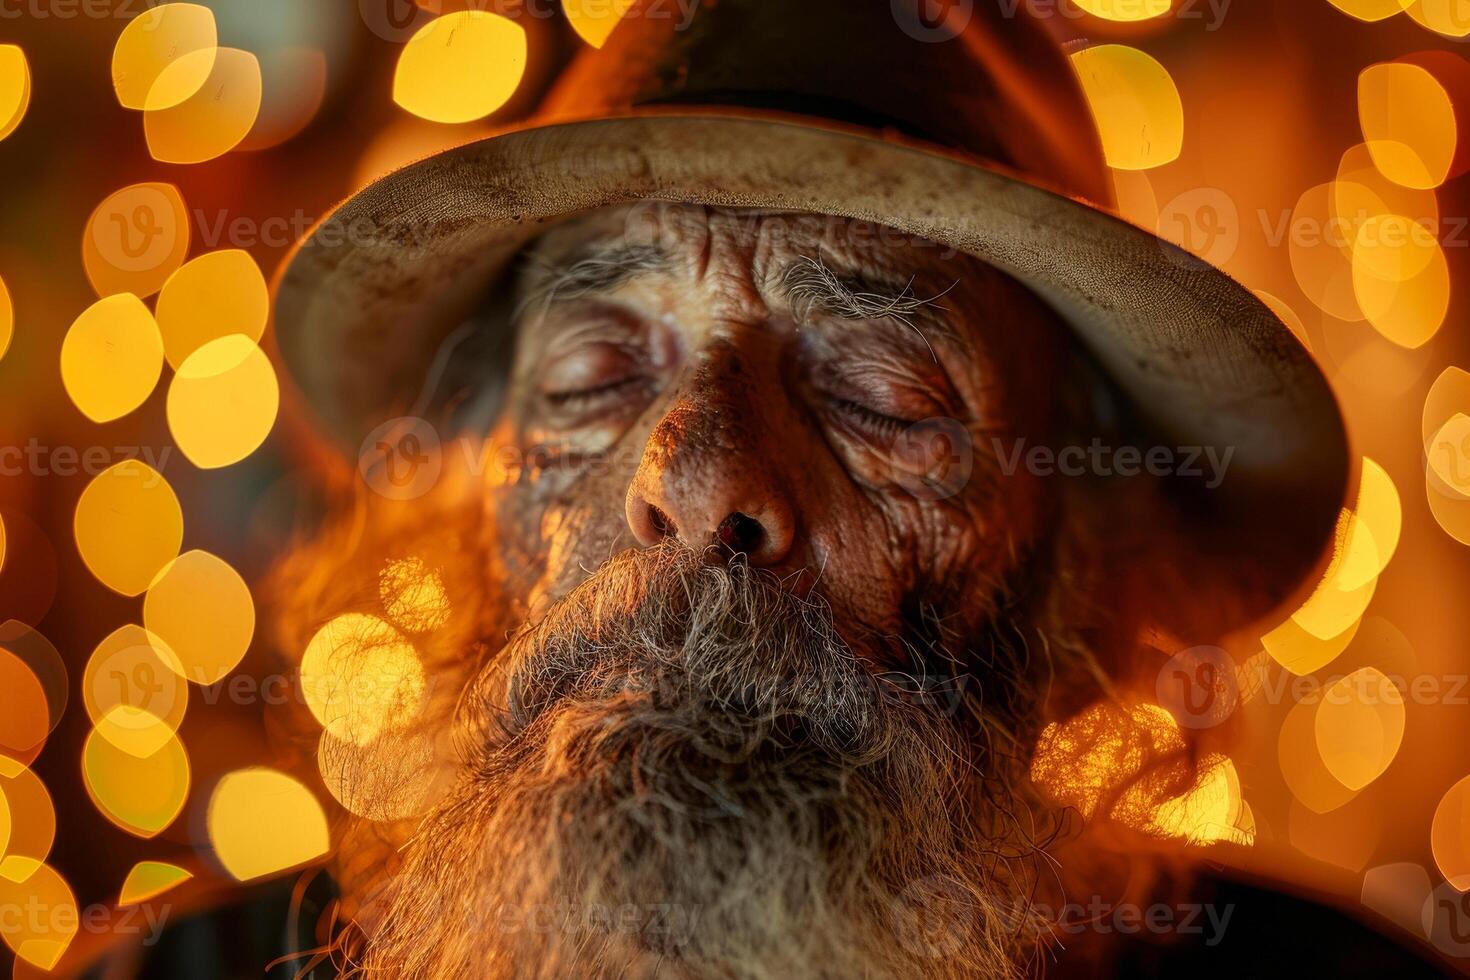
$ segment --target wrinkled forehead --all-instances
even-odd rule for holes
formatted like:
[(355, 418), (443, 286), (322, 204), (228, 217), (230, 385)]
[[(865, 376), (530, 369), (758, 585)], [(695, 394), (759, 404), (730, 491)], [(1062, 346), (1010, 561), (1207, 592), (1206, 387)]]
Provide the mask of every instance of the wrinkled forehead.
[(993, 268), (950, 247), (870, 221), (801, 212), (758, 209), (726, 209), (662, 202), (640, 202), (592, 211), (564, 223), (540, 237), (528, 249), (517, 288), (524, 293), (535, 293), (552, 277), (594, 258), (634, 263), (676, 275), (697, 274), (717, 261), (740, 262), (758, 285), (782, 274), (797, 259), (819, 259), (835, 268), (902, 285), (909, 284), (936, 292), (954, 287), (962, 278), (969, 287), (986, 284), (997, 287), (1007, 278)]

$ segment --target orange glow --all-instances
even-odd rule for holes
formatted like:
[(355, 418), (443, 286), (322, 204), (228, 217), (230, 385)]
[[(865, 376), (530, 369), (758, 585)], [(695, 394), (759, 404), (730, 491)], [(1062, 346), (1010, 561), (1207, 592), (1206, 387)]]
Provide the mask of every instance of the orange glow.
[(324, 731), (318, 746), (317, 765), (324, 783), (337, 801), (349, 812), (368, 820), (383, 821), (406, 819), (421, 814), (435, 803), (444, 787), (437, 781), (449, 771), (437, 764), (432, 740), (422, 733), (387, 734), (362, 747), (339, 739)]
[(164, 163), (191, 164), (204, 162), (223, 155), (236, 147), (247, 135), (256, 122), (262, 99), (262, 79), (259, 61), (252, 53), (231, 48), (219, 48), (211, 51), (201, 50), (184, 54), (163, 71), (155, 85), (173, 91), (184, 86), (175, 79), (195, 74), (207, 60), (213, 59), (205, 82), (194, 95), (169, 108), (146, 110), (143, 125), (149, 150), (154, 159)]
[(576, 34), (591, 47), (600, 49), (615, 28), (637, 0), (565, 0), (563, 7), (569, 22)]
[(1333, 6), (1358, 19), (1369, 22), (1379, 21), (1404, 11), (1413, 0), (1330, 0)]
[(127, 460), (100, 473), (84, 490), (75, 509), (74, 532), (79, 552), (90, 570), (105, 586), (130, 597), (144, 592), (160, 570), (177, 556), (183, 534), (183, 517), (177, 497), (162, 475), (138, 460)]
[(0, 755), (0, 795), (4, 796), (10, 817), (10, 830), (8, 847), (4, 854), (42, 861), (50, 854), (55, 836), (55, 813), (50, 796), (41, 780), (29, 769)]
[(415, 721), (423, 704), (426, 684), (422, 665), (414, 648), (391, 625), (375, 617), (361, 614), (345, 614), (330, 621), (313, 636), (303, 656), (300, 669), (301, 685), (308, 707), (319, 723), (334, 737), (359, 745), (369, 744), (383, 732), (400, 729)]
[(482, 118), (504, 105), (514, 94), (526, 69), (527, 39), (523, 27), (511, 20), (483, 10), (467, 10), (446, 14), (428, 23), (403, 46), (394, 75), (393, 99), (402, 108), (422, 118), (441, 123), (463, 123)]
[(166, 407), (169, 429), (180, 450), (192, 463), (203, 469), (224, 467), (239, 462), (255, 451), (268, 436), (275, 423), (280, 402), (278, 381), (269, 359), (249, 336), (232, 334), (204, 344), (186, 358), (169, 386)]
[[(153, 838), (170, 824), (184, 808), (190, 785), (190, 767), (183, 745), (163, 721), (152, 719), (153, 730), (139, 729), (139, 714), (117, 707), (88, 736), (82, 752), (82, 769), (87, 792), (100, 812), (119, 827), (142, 838)], [(152, 751), (140, 752), (146, 744), (155, 746)]]
[(224, 868), (240, 882), (261, 878), (316, 860), (328, 851), (330, 844), (327, 821), (319, 803), (305, 786), (283, 773), (263, 767), (233, 771), (221, 779), (210, 800), (206, 819), (210, 843)]
[(60, 367), (63, 384), (76, 407), (93, 422), (106, 422), (125, 416), (140, 406), (152, 392), (162, 372), (163, 349), (156, 322), (144, 304), (132, 293), (122, 293), (97, 301), (75, 320), (62, 343)]
[(414, 557), (389, 561), (380, 573), (380, 596), (389, 619), (398, 627), (410, 633), (428, 632), (440, 628), (449, 618), (450, 604), (440, 572), (427, 567), (421, 558)]
[(1434, 813), (1431, 829), (1431, 845), (1436, 865), (1444, 878), (1460, 891), (1470, 891), (1470, 775), (1454, 784), (1442, 797)]
[(1452, 38), (1460, 38), (1470, 36), (1470, 0), (1410, 0), (1407, 9), (1409, 15), (1426, 28), (1444, 36)]
[(26, 113), (31, 98), (31, 78), (28, 62), (22, 49), (16, 44), (0, 44), (0, 140), (5, 139), (19, 126)]
[(1305, 700), (1295, 703), (1283, 721), (1278, 736), (1278, 760), (1283, 777), (1293, 795), (1312, 812), (1321, 814), (1330, 812), (1344, 805), (1356, 795), (1355, 791), (1342, 784), (1328, 769), (1319, 752), (1316, 735), (1316, 717), (1319, 701)]
[(157, 861), (142, 861), (130, 869), (121, 887), (117, 905), (122, 907), (145, 903), (170, 890), (180, 884), (193, 878), (190, 872), (176, 865)]
[(1440, 82), (1422, 66), (1400, 62), (1372, 65), (1360, 74), (1358, 85), (1359, 115), (1365, 142), (1379, 170), (1391, 180), (1410, 188), (1434, 188), (1445, 182), (1454, 160), (1458, 135), (1453, 103)]
[(1182, 101), (1173, 80), (1162, 64), (1140, 50), (1123, 45), (1107, 44), (1083, 48), (1070, 56), (1100, 131), (1107, 165), (1124, 170), (1143, 170), (1162, 166), (1178, 158), (1182, 147), (1184, 130)]
[[(46, 697), (39, 680), (23, 660), (0, 646), (0, 753), (18, 760), (33, 760), (50, 732), (49, 717)], [(0, 843), (0, 854), (4, 854), (4, 846)]]
[(104, 736), (122, 739), (116, 747), (140, 755), (151, 755), (177, 730), (187, 710), (189, 691), (176, 655), (160, 638), (135, 625), (126, 625), (112, 632), (97, 645), (85, 668), (82, 685), (85, 708), (94, 725), (100, 726), (105, 718), (112, 722), (101, 731)]
[(206, 253), (188, 262), (171, 275), (163, 286), (157, 302), (156, 317), (168, 363), (177, 371), (191, 354), (208, 342), (233, 334), (241, 334), (256, 342), (262, 337), (269, 314), (269, 297), (264, 277), (249, 253), (237, 248)]
[(1402, 694), (1386, 675), (1372, 667), (1363, 667), (1337, 680), (1326, 689), (1315, 716), (1315, 729), (1318, 751), (1327, 770), (1342, 784), (1352, 791), (1361, 790), (1380, 776), (1395, 758), (1403, 738), (1405, 723), (1405, 708)]
[(227, 675), (243, 658), (254, 635), (256, 620), (254, 603), (246, 583), (229, 564), (207, 552), (196, 550), (184, 553), (167, 565), (149, 588), (142, 608), (146, 629), (163, 639), (177, 656), (176, 663), (183, 678), (201, 685), (212, 685)]
[(45, 915), (9, 914), (0, 919), (0, 936), (20, 960), (48, 971), (57, 964), (76, 934), (79, 924), (79, 913), (71, 888), (56, 870), (38, 860), (18, 855), (9, 855), (0, 860), (0, 906), (16, 914), (28, 909), (46, 909)]
[[(131, 20), (120, 34), (113, 51), (112, 70), (113, 86), (120, 104), (129, 109), (166, 109), (177, 105), (196, 94), (206, 81), (213, 66), (217, 40), (217, 31), (213, 11), (199, 4), (176, 2), (146, 9)], [(173, 71), (167, 70), (187, 55), (194, 55)]]
[[(14, 333), (14, 307), (8, 290), (2, 278), (0, 280), (0, 358), (3, 358), (9, 349)], [(3, 562), (3, 537), (0, 537), (0, 562)]]
[(178, 189), (170, 184), (154, 182), (131, 185), (111, 194), (100, 203), (89, 218), (83, 240), (83, 259), (85, 270), (95, 292), (102, 297), (127, 291), (144, 299), (158, 291), (184, 260), (190, 243), (190, 224), (186, 207)]

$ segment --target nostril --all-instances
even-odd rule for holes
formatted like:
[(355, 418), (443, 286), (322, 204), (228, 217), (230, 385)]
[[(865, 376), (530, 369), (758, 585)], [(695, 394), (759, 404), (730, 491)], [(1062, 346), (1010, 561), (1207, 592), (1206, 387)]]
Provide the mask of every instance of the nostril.
[(648, 509), (649, 522), (656, 533), (659, 537), (665, 537), (677, 534), (677, 529), (667, 515), (657, 507), (650, 505)]
[(742, 513), (736, 512), (727, 516), (717, 530), (717, 538), (720, 543), (734, 552), (750, 555), (758, 551), (764, 538), (764, 529), (759, 521)]

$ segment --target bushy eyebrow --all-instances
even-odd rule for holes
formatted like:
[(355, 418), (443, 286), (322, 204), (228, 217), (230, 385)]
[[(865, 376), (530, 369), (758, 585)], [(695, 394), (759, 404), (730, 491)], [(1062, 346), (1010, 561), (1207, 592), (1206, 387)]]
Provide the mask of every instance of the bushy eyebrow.
[(610, 291), (638, 276), (668, 268), (671, 262), (667, 253), (655, 245), (620, 242), (596, 242), (589, 244), (554, 262), (531, 255), (528, 259), (534, 274), (539, 273), (517, 305), (517, 317), (533, 307), (545, 307), (557, 301), (573, 299)]
[(814, 312), (849, 320), (893, 320), (914, 330), (928, 346), (929, 340), (920, 324), (952, 342), (958, 342), (958, 332), (943, 313), (948, 311), (936, 302), (958, 283), (928, 297), (919, 296), (914, 289), (915, 278), (900, 280), (846, 270), (834, 270), (819, 256), (800, 256), (788, 266), (780, 278), (780, 287), (798, 323), (806, 322)]

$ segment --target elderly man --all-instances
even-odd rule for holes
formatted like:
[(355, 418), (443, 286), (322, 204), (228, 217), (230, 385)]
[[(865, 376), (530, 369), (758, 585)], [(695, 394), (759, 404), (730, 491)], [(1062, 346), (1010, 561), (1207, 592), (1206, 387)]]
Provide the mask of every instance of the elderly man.
[[(687, 31), (637, 4), (602, 49), (573, 64), (536, 125), (429, 159), (362, 192), (304, 242), (278, 287), (277, 330), (301, 391), (365, 477), (350, 517), (290, 559), (276, 585), (283, 648), (295, 653), (327, 618), (362, 607), (385, 562), (411, 555), (432, 570), (454, 609), (447, 626), (418, 640), (430, 693), (403, 724), (453, 747), (429, 812), (349, 829), (333, 867), (355, 927), (339, 948), (367, 976), (1005, 976), (1024, 972), (1053, 926), (1035, 900), (1077, 876), (1044, 851), (1062, 818), (1028, 780), (1029, 754), (1042, 725), (1132, 681), (1145, 635), (1202, 644), (1293, 597), (1320, 558), (1346, 487), (1342, 427), (1324, 382), (1282, 325), (1229, 278), (1076, 199), (1106, 199), (1099, 153), (1066, 61), (1033, 21), (987, 4), (954, 4), (936, 20), (922, 3), (722, 2), (702, 8)], [(380, 757), (361, 777), (389, 798), (401, 784)]]

